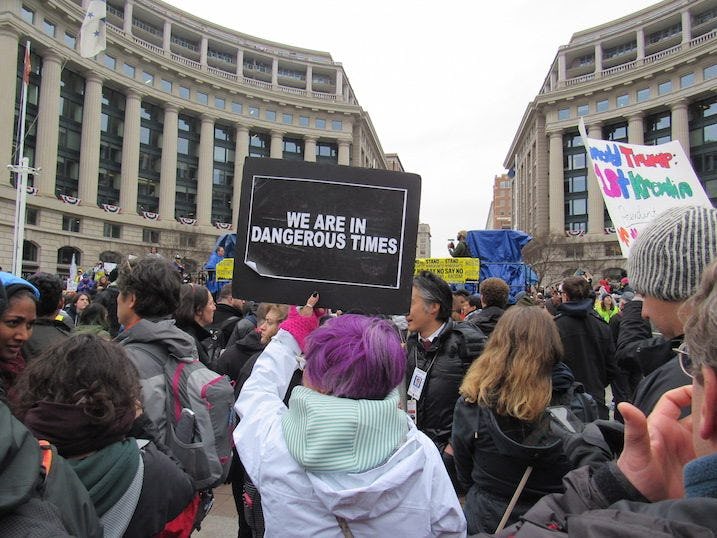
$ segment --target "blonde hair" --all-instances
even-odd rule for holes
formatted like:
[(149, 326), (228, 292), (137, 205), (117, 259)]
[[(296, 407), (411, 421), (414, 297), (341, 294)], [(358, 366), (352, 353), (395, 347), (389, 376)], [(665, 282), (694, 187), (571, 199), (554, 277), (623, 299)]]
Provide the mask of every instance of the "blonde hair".
[(551, 316), (543, 309), (536, 307), (513, 308), (509, 309), (502, 315), (488, 341), (484, 351), (471, 365), (460, 387), (460, 393), (467, 401), (491, 408), (497, 415), (510, 416), (526, 422), (535, 422), (541, 415), (551, 400), (552, 386), (551, 371), (556, 362), (562, 358), (563, 348), (559, 333)]

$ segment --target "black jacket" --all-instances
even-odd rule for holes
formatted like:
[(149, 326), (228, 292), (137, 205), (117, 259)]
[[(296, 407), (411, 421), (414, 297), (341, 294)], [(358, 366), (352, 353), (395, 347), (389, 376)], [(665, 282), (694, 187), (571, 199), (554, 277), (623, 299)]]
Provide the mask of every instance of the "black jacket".
[(112, 338), (114, 338), (119, 334), (120, 324), (117, 317), (117, 301), (119, 293), (119, 288), (114, 284), (110, 284), (106, 289), (100, 292), (95, 296), (94, 301), (95, 303), (102, 304), (106, 308), (108, 313), (109, 331)]
[[(425, 351), (416, 334), (412, 334), (407, 341), (407, 361), (406, 378), (408, 387), (416, 365), (428, 374), (420, 398), (417, 403), (417, 428), (424, 433), (441, 449), (449, 442), (453, 419), (453, 412), (460, 384), (470, 364), (480, 353), (469, 356), (463, 353), (464, 345), (464, 337), (456, 328), (456, 322), (448, 320), (442, 330), (433, 341), (429, 349)], [(478, 330), (468, 326), (475, 333), (477, 338), (486, 339)]]
[(485, 335), (487, 337), (492, 333), (498, 321), (505, 311), (505, 310), (496, 306), (490, 306), (485, 308), (470, 318), (467, 322), (479, 328)]
[(31, 338), (24, 343), (23, 350), (23, 354), (27, 362), (39, 356), (42, 352), (58, 342), (65, 340), (71, 335), (72, 331), (64, 322), (56, 319), (38, 318), (35, 323)]
[(210, 359), (207, 348), (203, 342), (208, 342), (211, 338), (211, 333), (192, 320), (192, 323), (187, 325), (183, 324), (176, 324), (177, 327), (191, 336), (194, 340), (197, 350), (199, 360), (205, 365), (209, 367), (209, 359)]
[[(665, 392), (684, 385), (691, 384), (692, 380), (684, 373), (679, 365), (678, 359), (671, 350), (672, 358), (668, 359), (661, 367), (655, 370), (641, 381), (636, 388), (633, 403), (637, 407), (646, 415), (649, 415), (658, 401)], [(682, 410), (682, 417), (691, 414), (691, 405)]]
[(617, 370), (614, 345), (608, 324), (593, 309), (593, 299), (565, 302), (558, 306), (558, 314), (555, 319), (564, 348), (564, 361), (572, 371), (576, 380), (582, 383), (587, 391), (600, 405), (604, 406), (604, 390), (615, 377)]

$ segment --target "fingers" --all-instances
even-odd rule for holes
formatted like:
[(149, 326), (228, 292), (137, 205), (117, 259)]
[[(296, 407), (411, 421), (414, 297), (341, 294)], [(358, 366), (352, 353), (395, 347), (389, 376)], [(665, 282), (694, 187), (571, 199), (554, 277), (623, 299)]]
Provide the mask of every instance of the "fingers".
[(624, 436), (625, 440), (625, 448), (629, 447), (634, 450), (636, 454), (649, 458), (650, 450), (650, 439), (647, 426), (647, 420), (644, 414), (636, 407), (626, 402), (618, 403), (618, 408), (624, 420), (625, 430)]
[(299, 309), (299, 313), (303, 316), (310, 316), (314, 314), (314, 308), (319, 300), (319, 294), (316, 290), (307, 300), (306, 304)]

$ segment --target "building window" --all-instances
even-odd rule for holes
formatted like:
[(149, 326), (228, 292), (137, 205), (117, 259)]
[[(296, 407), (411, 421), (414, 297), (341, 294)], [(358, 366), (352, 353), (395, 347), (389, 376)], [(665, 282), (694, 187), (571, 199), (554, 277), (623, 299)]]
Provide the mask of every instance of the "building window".
[(578, 105), (577, 109), (577, 113), (578, 117), (585, 116), (589, 114), (589, 105), (585, 104), (583, 105)]
[(190, 91), (189, 87), (179, 86), (179, 96), (184, 99), (189, 99), (190, 97)]
[(568, 154), (564, 155), (564, 170), (571, 170), (586, 169), (586, 157), (585, 152), (580, 152), (582, 153)]
[(663, 95), (672, 91), (672, 82), (670, 81), (666, 81), (659, 84), (658, 85), (658, 95)]
[(680, 87), (682, 88), (686, 88), (691, 86), (694, 85), (695, 81), (695, 74), (693, 73), (689, 73), (680, 77)]
[(23, 243), (22, 260), (30, 262), (38, 262), (38, 246), (34, 243), (28, 240), (24, 240)]
[(305, 116), (300, 116), (299, 119), (299, 125), (302, 127), (309, 127), (309, 117)]
[(586, 175), (579, 175), (577, 176), (567, 177), (564, 182), (564, 190), (565, 194), (579, 193), (583, 193), (587, 191), (586, 184)]
[(636, 98), (637, 102), (643, 102), (649, 99), (651, 94), (651, 92), (650, 88), (644, 88), (636, 91)]
[(74, 260), (77, 265), (81, 265), (82, 262), (81, 253), (76, 247), (65, 246), (58, 249), (57, 260), (57, 264), (62, 265), (67, 265), (71, 264), (74, 256)]
[(608, 111), (609, 107), (609, 101), (607, 99), (603, 100), (597, 101), (596, 106), (596, 112), (600, 113)]
[(208, 94), (201, 92), (196, 92), (196, 100), (199, 104), (206, 105), (208, 104)]
[(629, 105), (630, 103), (630, 99), (628, 94), (625, 94), (617, 96), (616, 101), (616, 107), (619, 108), (625, 107)]
[(249, 144), (249, 157), (270, 157), (270, 146), (269, 135), (262, 133), (252, 132), (254, 133), (250, 133)]
[(21, 11), (21, 16), (23, 20), (29, 24), (33, 25), (34, 23), (34, 11), (30, 10), (24, 6), (22, 6)]
[(134, 79), (136, 74), (136, 67), (130, 64), (124, 63), (123, 68), (123, 73), (127, 76), (133, 79)]
[(282, 122), (285, 124), (289, 124), (290, 126), (293, 122), (293, 115), (288, 113), (283, 113), (282, 116)]
[(64, 37), (64, 41), (65, 45), (72, 49), (74, 49), (76, 45), (76, 37), (73, 35), (66, 32), (65, 31)]
[(332, 128), (332, 130), (337, 131), (341, 131), (343, 128), (342, 121), (340, 120), (332, 120), (331, 124)]
[(143, 70), (142, 77), (142, 82), (148, 85), (153, 85), (154, 81), (154, 75), (151, 73), (144, 71)]
[(160, 242), (160, 233), (158, 230), (148, 229), (144, 228), (142, 236), (143, 236), (143, 242), (148, 243), (154, 243), (156, 244)]
[(322, 118), (316, 118), (315, 121), (315, 127), (318, 129), (325, 129), (326, 127), (326, 120)]
[(321, 162), (332, 163), (336, 164), (338, 161), (338, 148), (337, 144), (328, 142), (317, 142), (316, 147), (316, 158), (317, 162)]
[(717, 77), (717, 64), (710, 66), (704, 68), (703, 72), (703, 76), (704, 80), (709, 80), (713, 78)]
[(107, 223), (105, 222), (103, 225), (103, 237), (108, 238), (119, 239), (121, 236), (121, 225), (117, 224)]
[(25, 221), (27, 225), (37, 225), (38, 219), (38, 209), (33, 207), (27, 207), (26, 212)]
[(160, 86), (161, 90), (167, 93), (172, 93), (173, 86), (172, 82), (165, 79), (160, 79)]
[(180, 248), (196, 248), (196, 234), (179, 234), (179, 240)]
[(62, 215), (62, 229), (65, 231), (79, 233), (80, 229), (81, 219), (74, 216), (66, 215)]
[(690, 157), (693, 167), (713, 205), (717, 206), (717, 97), (713, 96), (703, 101), (691, 103), (689, 107), (690, 151)]
[(44, 21), (43, 19), (43, 29), (44, 33), (54, 38), (55, 36), (56, 29), (56, 25), (49, 21), (45, 19)]
[(259, 116), (259, 112), (260, 112), (258, 107), (251, 106), (248, 108), (248, 112), (249, 116), (256, 118), (260, 117)]
[[(565, 248), (567, 258), (582, 259), (584, 255), (584, 245), (567, 245)], [(572, 230), (575, 231), (585, 231), (585, 229), (580, 229), (578, 230)], [(579, 224), (584, 224), (583, 222)]]
[(665, 143), (671, 141), (671, 114), (669, 111), (645, 117), (644, 145), (656, 145)]
[(272, 122), (276, 121), (276, 112), (271, 110), (265, 110), (265, 119), (268, 121), (272, 121)]
[(233, 101), (231, 107), (232, 112), (236, 114), (241, 114), (243, 109), (242, 104), (237, 102)]
[(604, 245), (604, 255), (607, 257), (623, 256), (622, 255), (621, 249), (618, 243), (608, 243)]
[(558, 120), (561, 121), (566, 120), (570, 118), (570, 109), (568, 108), (563, 108), (558, 110)]
[(304, 144), (303, 140), (298, 139), (284, 138), (283, 143), (283, 153), (282, 158), (288, 160), (304, 160)]
[(616, 141), (621, 142), (628, 142), (628, 130), (627, 123), (620, 123), (604, 127), (602, 132), (604, 140)]
[(215, 97), (214, 102), (214, 107), (220, 109), (224, 109), (225, 107), (225, 99), (219, 97)]
[(108, 68), (112, 70), (116, 70), (116, 59), (108, 54), (104, 54), (104, 65)]
[(587, 215), (587, 198), (576, 198), (578, 199), (566, 200), (565, 205), (565, 212), (566, 216)]

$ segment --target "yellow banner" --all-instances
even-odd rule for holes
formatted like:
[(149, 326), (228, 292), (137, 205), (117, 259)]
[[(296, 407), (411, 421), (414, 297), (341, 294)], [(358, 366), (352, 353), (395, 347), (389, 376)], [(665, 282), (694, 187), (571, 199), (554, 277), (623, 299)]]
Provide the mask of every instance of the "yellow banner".
[(234, 258), (225, 258), (216, 265), (216, 280), (232, 280), (233, 276), (234, 262)]
[(479, 258), (422, 258), (415, 261), (414, 275), (422, 271), (430, 271), (436, 274), (442, 278), (447, 282), (453, 284), (463, 284), (469, 281), (478, 281), (479, 277), (480, 263)]

